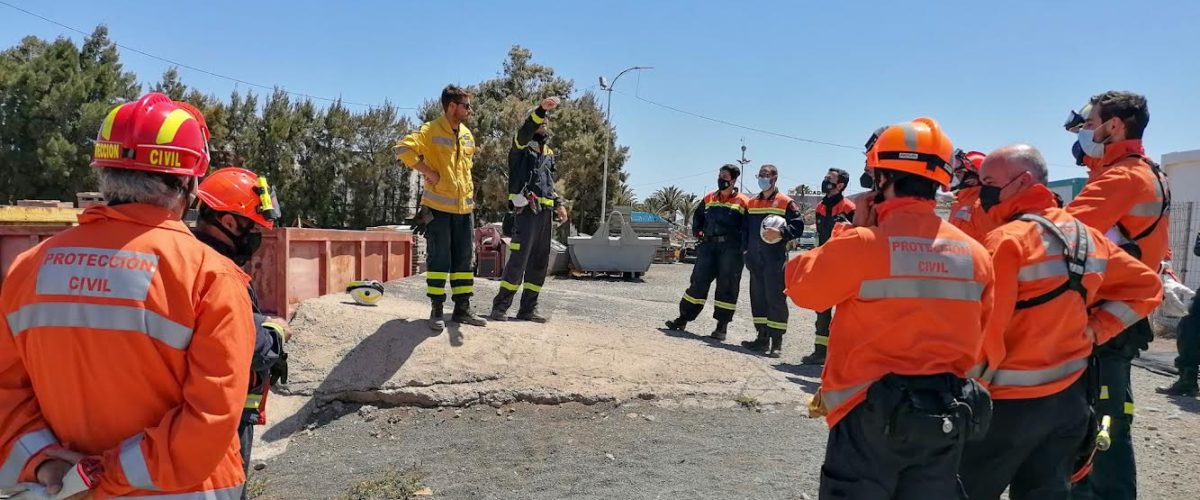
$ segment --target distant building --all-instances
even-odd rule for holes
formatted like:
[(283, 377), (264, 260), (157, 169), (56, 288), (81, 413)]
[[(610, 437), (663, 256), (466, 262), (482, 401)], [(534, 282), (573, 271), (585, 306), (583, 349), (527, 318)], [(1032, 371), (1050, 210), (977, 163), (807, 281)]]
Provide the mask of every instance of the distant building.
[(1069, 203), (1082, 189), (1086, 182), (1086, 178), (1071, 178), (1052, 181), (1048, 182), (1048, 187), (1062, 198), (1064, 203)]
[(1185, 285), (1193, 289), (1200, 289), (1200, 257), (1195, 256), (1192, 250), (1200, 229), (1200, 187), (1200, 150), (1166, 153), (1160, 159), (1164, 171), (1170, 180), (1172, 203), (1170, 209), (1170, 246), (1172, 253), (1172, 266)]

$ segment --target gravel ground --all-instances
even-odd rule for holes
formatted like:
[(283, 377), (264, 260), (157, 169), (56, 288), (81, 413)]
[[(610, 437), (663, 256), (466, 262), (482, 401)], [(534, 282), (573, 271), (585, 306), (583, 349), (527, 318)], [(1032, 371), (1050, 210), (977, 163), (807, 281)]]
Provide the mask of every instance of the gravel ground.
[[(728, 401), (635, 401), (618, 404), (544, 406), (521, 404), (497, 408), (482, 406), (457, 409), (376, 408), (334, 403), (317, 413), (308, 430), (297, 435), (285, 452), (259, 465), (262, 469), (251, 474), (251, 490), (259, 498), (339, 498), (351, 491), (380, 491), (396, 485), (429, 487), (434, 498), (527, 499), (600, 498), (642, 499), (733, 498), (778, 499), (816, 498), (818, 472), (823, 455), (826, 430), (822, 421), (805, 418), (798, 407), (730, 407)], [(1200, 485), (1195, 479), (1200, 460), (1200, 400), (1167, 398), (1154, 393), (1153, 387), (1171, 382), (1169, 377), (1135, 367), (1132, 378), (1138, 405), (1134, 431), (1142, 499), (1200, 499)], [(546, 311), (619, 327), (656, 328), (675, 314), (677, 301), (687, 283), (690, 264), (655, 265), (641, 283), (607, 280), (556, 278), (547, 282), (543, 299)], [(797, 366), (799, 358), (811, 350), (813, 313), (795, 309), (783, 360), (766, 360), (798, 383), (811, 385), (816, 369)], [(745, 284), (729, 342), (712, 346), (741, 351), (730, 344), (753, 336)], [(628, 299), (633, 311), (620, 314), (620, 324), (613, 324), (615, 314), (586, 299), (597, 294)], [(706, 334), (713, 324), (707, 311), (689, 330)], [(1170, 341), (1157, 341), (1151, 350), (1170, 350)], [(396, 293), (423, 284), (404, 282)], [(485, 291), (495, 283), (479, 283)]]

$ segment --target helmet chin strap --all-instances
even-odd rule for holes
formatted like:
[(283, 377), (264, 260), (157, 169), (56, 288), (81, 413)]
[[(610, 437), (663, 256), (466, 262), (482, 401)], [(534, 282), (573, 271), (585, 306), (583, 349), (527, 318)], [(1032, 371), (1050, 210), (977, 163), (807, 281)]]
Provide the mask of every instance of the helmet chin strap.
[(874, 203), (881, 203), (886, 201), (885, 194), (886, 190), (893, 184), (892, 176), (885, 177), (881, 169), (874, 169), (875, 177), (874, 181), (876, 194), (874, 199)]
[(178, 213), (179, 218), (182, 219), (186, 214), (188, 209), (194, 205), (196, 200), (195, 194), (197, 191), (199, 181), (198, 177), (191, 177), (186, 181), (179, 188), (183, 198), (183, 202), (181, 205), (181, 209)]

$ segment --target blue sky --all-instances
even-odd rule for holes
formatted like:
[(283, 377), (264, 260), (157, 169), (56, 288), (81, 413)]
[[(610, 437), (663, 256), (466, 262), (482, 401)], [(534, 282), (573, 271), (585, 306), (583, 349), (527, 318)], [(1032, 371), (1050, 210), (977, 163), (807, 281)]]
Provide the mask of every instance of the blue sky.
[[(624, 76), (613, 96), (613, 117), (621, 143), (631, 147), (630, 182), (640, 197), (670, 183), (698, 193), (712, 189), (719, 165), (737, 159), (743, 137), (754, 168), (766, 161), (780, 166), (784, 185), (817, 185), (827, 167), (843, 167), (857, 175), (863, 162), (860, 150), (808, 143), (717, 124), (638, 101), (635, 95), (699, 114), (788, 135), (858, 147), (876, 126), (926, 115), (938, 119), (959, 148), (987, 151), (1011, 142), (1029, 142), (1042, 149), (1052, 167), (1052, 179), (1083, 176), (1069, 155), (1072, 138), (1060, 126), (1069, 109), (1081, 106), (1090, 95), (1109, 89), (1130, 89), (1148, 96), (1152, 115), (1146, 142), (1151, 155), (1200, 148), (1195, 122), (1200, 113), (1200, 41), (1194, 23), (1200, 16), (1200, 2), (1165, 1), (845, 2), (738, 2), (662, 1), (552, 2), (361, 2), (277, 1), (133, 2), (3, 0), (86, 32), (104, 22), (117, 42), (210, 71), (294, 91), (374, 104), (388, 98), (401, 106), (415, 106), (448, 83), (473, 83), (496, 75), (512, 43), (530, 47), (536, 60), (575, 80), (579, 90), (595, 89), (596, 79), (633, 65), (655, 66), (654, 70)], [(0, 46), (12, 46), (24, 35), (81, 37), (65, 29), (0, 5)], [(121, 60), (144, 81), (156, 81), (169, 64), (124, 50)], [(182, 68), (185, 83), (226, 98), (236, 83)]]

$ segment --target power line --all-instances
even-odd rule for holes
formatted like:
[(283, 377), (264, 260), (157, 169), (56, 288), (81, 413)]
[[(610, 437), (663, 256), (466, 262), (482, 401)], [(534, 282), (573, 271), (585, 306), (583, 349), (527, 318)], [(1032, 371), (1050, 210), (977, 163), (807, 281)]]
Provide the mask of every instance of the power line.
[[(808, 143), (861, 151), (864, 149), (860, 146), (854, 146), (811, 139), (795, 136), (731, 122), (697, 113), (654, 101), (637, 95), (633, 95), (617, 90), (613, 90), (619, 93), (626, 95), (655, 106), (716, 123), (769, 135)], [(1084, 168), (1077, 165), (1071, 165), (1052, 163), (1046, 163), (1050, 166), (1069, 168)]]
[[(288, 94), (309, 99), (331, 102), (339, 101), (344, 104), (365, 107), (370, 109), (383, 107), (379, 105), (349, 101), (313, 95), (300, 92), (289, 91), (281, 87), (264, 85), (221, 74), (146, 52), (136, 48), (114, 42), (116, 46), (169, 64), (248, 86), (272, 91), (277, 88)], [(85, 36), (91, 35), (84, 31), (22, 8), (2, 0), (0, 0), (0, 4), (58, 26)], [(397, 109), (415, 110), (419, 108), (394, 106)]]
[(632, 95), (619, 91), (614, 91), (629, 96), (652, 105), (690, 116), (725, 125), (769, 135), (793, 140), (808, 143), (861, 151), (863, 150), (862, 146), (854, 146), (823, 141), (795, 136), (740, 124), (717, 118), (710, 117), (702, 114), (689, 111), (641, 97), (640, 95)]

